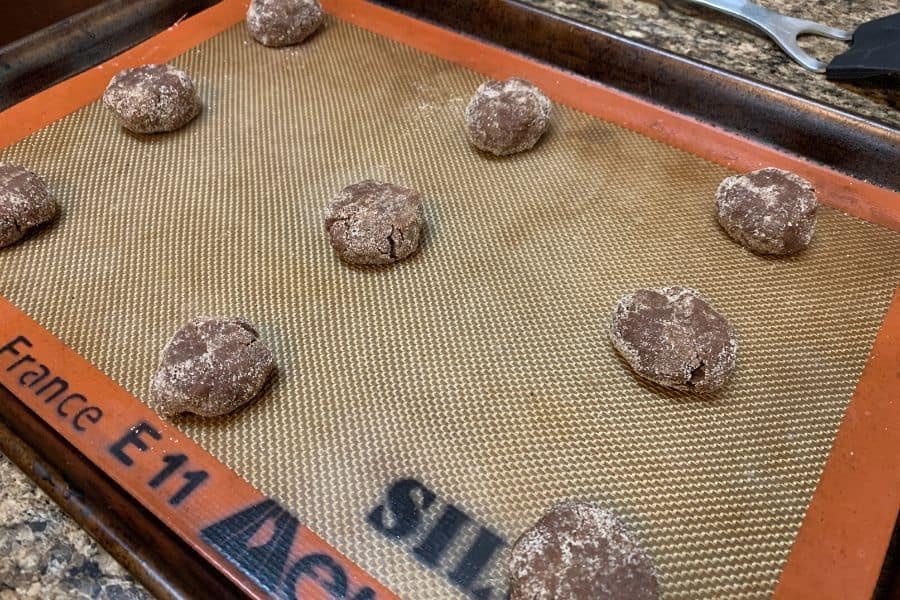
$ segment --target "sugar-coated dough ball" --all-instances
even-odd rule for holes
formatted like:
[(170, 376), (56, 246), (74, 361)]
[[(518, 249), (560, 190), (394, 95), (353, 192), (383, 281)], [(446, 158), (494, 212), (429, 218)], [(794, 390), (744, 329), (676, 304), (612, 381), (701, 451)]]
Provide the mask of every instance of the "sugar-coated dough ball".
[(500, 156), (514, 154), (532, 148), (548, 128), (550, 120), (551, 102), (537, 87), (527, 81), (517, 78), (511, 78), (504, 81), (489, 81), (482, 84), (475, 93), (465, 111), (465, 117), (468, 135), (471, 143), (481, 150)]
[(324, 18), (324, 13), (318, 0), (252, 0), (246, 15), (246, 23), (251, 36), (257, 41), (265, 46), (278, 47), (299, 44), (317, 30)]
[(799, 252), (808, 246), (814, 233), (816, 223), (817, 197), (811, 184), (793, 173), (775, 168), (766, 168), (743, 175), (726, 178), (720, 185), (715, 195), (718, 221), (729, 236), (753, 251), (760, 254), (789, 255)]
[(332, 246), (340, 258), (352, 264), (365, 265), (384, 265), (404, 259), (416, 251), (424, 234), (425, 222), (424, 208), (420, 195), (417, 191), (389, 183), (366, 180), (345, 187), (332, 201), (325, 211), (325, 228)]
[(229, 413), (249, 402), (258, 395), (275, 369), (274, 359), (270, 351), (260, 340), (257, 331), (248, 323), (240, 319), (199, 316), (190, 321), (177, 331), (162, 351), (159, 367), (151, 383), (151, 397), (157, 408), (162, 414), (192, 413), (208, 417)]
[(687, 391), (708, 392), (720, 388), (736, 365), (737, 341), (734, 327), (694, 290), (678, 286), (672, 286), (667, 288), (638, 290), (621, 298), (612, 313), (609, 324), (610, 336), (614, 346), (637, 374), (663, 386)]
[(112, 112), (123, 127), (135, 133), (147, 134), (173, 131), (182, 127), (198, 115), (201, 109), (201, 104), (193, 82), (186, 73), (170, 65), (164, 64), (151, 64), (123, 70), (112, 78), (103, 96), (103, 103)]
[(14, 244), (33, 230), (55, 218), (58, 212), (58, 206), (41, 177), (27, 169), (8, 163), (0, 162), (0, 248)]
[(557, 505), (542, 517), (516, 541), (511, 551), (509, 562), (510, 600), (657, 600), (660, 594), (655, 567), (650, 557), (620, 519), (610, 512), (592, 504), (578, 501), (569, 501)]

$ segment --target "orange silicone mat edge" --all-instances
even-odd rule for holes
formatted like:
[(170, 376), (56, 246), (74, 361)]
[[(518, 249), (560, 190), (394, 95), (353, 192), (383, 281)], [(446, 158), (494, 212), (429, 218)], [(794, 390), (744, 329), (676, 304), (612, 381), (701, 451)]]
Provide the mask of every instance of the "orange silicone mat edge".
[[(527, 76), (556, 100), (593, 115), (738, 171), (747, 171), (767, 166), (777, 166), (797, 173), (813, 183), (824, 203), (857, 217), (894, 229), (900, 229), (900, 193), (854, 178), (642, 100), (622, 92), (514, 53), (360, 0), (323, 0), (323, 4), (328, 12), (342, 19), (425, 52), (450, 60), (492, 77)], [(249, 0), (224, 0), (217, 5), (167, 30), (121, 55), (38, 94), (0, 113), (0, 147), (6, 147), (100, 97), (112, 74), (123, 68), (170, 59), (241, 20)]]
[[(360, 598), (389, 599), (397, 597), (274, 502), (147, 407), (4, 298), (0, 297), (1, 385), (66, 439), (252, 598), (290, 597), (283, 581), (294, 582), (292, 593), (319, 600), (334, 597), (327, 581), (305, 576), (302, 569), (309, 560), (343, 577), (349, 592)], [(112, 73), (131, 66), (168, 60), (244, 19), (248, 3), (242, 0), (227, 0), (182, 22), (126, 52), (0, 113), (0, 147), (5, 147), (99, 98)], [(242, 553), (251, 542), (248, 528), (256, 527), (253, 543), (269, 547), (279, 540), (285, 543), (279, 556), (272, 555), (262, 565)], [(277, 558), (282, 568), (272, 571)]]
[(457, 63), (496, 79), (518, 76), (528, 79), (537, 85), (554, 100), (737, 171), (749, 171), (768, 166), (776, 166), (796, 173), (813, 183), (822, 202), (849, 214), (894, 229), (900, 229), (900, 194), (851, 177), (662, 107), (598, 83), (515, 53), (359, 0), (323, 0), (323, 4), (330, 14), (417, 49)]
[[(328, 569), (360, 598), (389, 599), (397, 597), (280, 507), (158, 415), (6, 300), (0, 298), (0, 384), (62, 436), (189, 544), (253, 598), (294, 597), (298, 588), (303, 590), (301, 597), (317, 599), (334, 598), (327, 584), (303, 571), (312, 564)], [(252, 549), (263, 546), (266, 559), (260, 562)]]
[(111, 77), (120, 70), (138, 65), (169, 60), (242, 20), (250, 0), (223, 0), (222, 2), (170, 27), (157, 35), (97, 66), (93, 67), (0, 112), (0, 148), (8, 146), (90, 103), (101, 96)]
[(816, 490), (775, 591), (774, 598), (869, 598), (874, 588), (900, 505), (900, 346), (900, 291), (898, 289), (877, 337), (855, 392), (841, 424)]
[[(853, 398), (775, 594), (781, 597), (805, 597), (814, 589), (824, 598), (866, 597), (874, 586), (898, 503), (897, 475), (900, 471), (900, 452), (897, 402), (900, 389), (898, 342), (900, 335), (900, 301), (895, 298)], [(771, 164), (791, 170), (814, 182), (826, 204), (882, 225), (900, 229), (900, 194), (863, 182), (762, 145), (527, 58), (359, 0), (327, 0), (322, 4), (335, 16), (418, 49), (461, 64), (494, 78), (516, 75), (530, 78), (556, 100), (728, 167), (743, 171)], [(0, 147), (9, 145), (100, 97), (111, 74), (122, 68), (171, 58), (236, 23), (243, 17), (247, 2), (241, 0), (228, 0), (162, 33), (114, 59), (66, 81), (0, 113)], [(7, 317), (3, 327), (25, 332), (56, 346), (62, 360), (96, 375), (89, 391), (102, 393), (115, 386), (117, 413), (131, 421), (140, 416), (162, 425), (173, 439), (190, 440), (162, 422), (146, 407), (102, 375), (23, 314), (3, 301), (0, 306)], [(263, 496), (208, 454), (197, 448), (216, 471), (234, 479), (231, 499), (245, 493), (248, 500)], [(96, 453), (106, 449), (89, 447), (77, 433), (57, 426), (57, 430), (103, 467)], [(130, 490), (143, 483), (134, 473), (120, 476), (120, 483)], [(28, 403), (54, 426), (52, 407)], [(195, 524), (175, 521), (176, 529), (189, 534), (196, 529)], [(217, 501), (211, 510), (234, 509), (238, 503)], [(230, 564), (222, 567), (250, 590)], [(136, 498), (154, 508), (154, 498), (136, 494)], [(172, 515), (162, 514), (165, 520), (173, 524)]]

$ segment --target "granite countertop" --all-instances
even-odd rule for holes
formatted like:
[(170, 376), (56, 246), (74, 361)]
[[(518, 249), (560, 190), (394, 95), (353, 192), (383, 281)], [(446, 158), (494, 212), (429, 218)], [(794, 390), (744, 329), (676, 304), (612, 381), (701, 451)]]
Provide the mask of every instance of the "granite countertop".
[[(808, 72), (787, 57), (775, 43), (750, 25), (708, 9), (692, 5), (687, 0), (520, 0), (526, 3), (608, 31), (754, 79), (779, 87), (857, 115), (876, 119), (900, 129), (900, 89), (887, 90), (830, 82), (821, 74)], [(789, 16), (816, 21), (830, 26), (851, 30), (862, 23), (900, 12), (900, 2), (894, 0), (756, 0), (766, 7)], [(807, 52), (826, 62), (850, 47), (846, 43), (818, 37), (801, 37), (801, 45)]]
[(81, 599), (122, 600), (148, 600), (152, 597), (105, 551), (7, 458), (0, 453), (0, 600), (15, 600), (29, 598), (45, 600)]
[[(750, 27), (709, 10), (690, 7), (682, 0), (524, 0), (525, 2), (601, 28), (759, 80), (866, 117), (874, 118), (900, 128), (900, 91), (882, 91), (829, 82), (822, 76), (804, 71), (784, 55), (776, 45)], [(149, 594), (7, 459), (0, 454), (0, 600), (24, 598), (98, 598), (110, 600), (148, 598)], [(764, 5), (787, 14), (845, 28), (900, 10), (900, 6), (881, 0), (767, 0)], [(846, 44), (817, 38), (805, 44), (805, 48), (826, 61), (846, 48)]]

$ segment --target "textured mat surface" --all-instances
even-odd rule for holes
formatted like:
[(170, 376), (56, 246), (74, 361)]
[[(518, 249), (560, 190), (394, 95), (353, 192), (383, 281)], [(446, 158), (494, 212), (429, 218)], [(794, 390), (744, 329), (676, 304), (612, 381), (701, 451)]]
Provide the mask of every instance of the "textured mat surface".
[[(226, 419), (176, 419), (190, 435), (257, 486), (292, 508), (320, 534), (405, 598), (436, 599), (459, 595), (446, 577), (482, 525), (509, 542), (560, 498), (589, 498), (619, 512), (651, 550), (668, 598), (766, 598), (775, 584), (900, 272), (900, 235), (823, 208), (813, 246), (799, 257), (780, 261), (753, 256), (729, 240), (714, 222), (712, 196), (727, 170), (587, 115), (557, 105), (550, 134), (531, 152), (501, 160), (481, 156), (465, 142), (461, 113), (481, 76), (334, 20), (302, 47), (276, 51), (254, 44), (239, 25), (173, 61), (195, 78), (206, 106), (201, 116), (181, 132), (155, 137), (129, 136), (95, 103), (0, 153), (45, 175), (63, 207), (61, 220), (33, 239), (0, 253), (0, 292), (144, 400), (159, 351), (180, 323), (198, 314), (240, 314), (256, 324), (278, 358), (279, 375), (262, 400)], [(635, 288), (675, 283), (695, 287), (734, 322), (740, 337), (739, 366), (727, 389), (707, 399), (672, 393), (636, 381), (605, 337), (606, 319), (618, 297)], [(370, 176), (421, 189), (429, 218), (427, 242), (417, 257), (381, 271), (350, 268), (335, 259), (322, 230), (322, 208), (341, 186)], [(439, 496), (417, 528), (401, 541), (385, 538), (365, 520), (393, 481), (414, 477)], [(449, 502), (471, 517), (433, 568), (411, 553)], [(502, 551), (474, 587), (502, 588)]]

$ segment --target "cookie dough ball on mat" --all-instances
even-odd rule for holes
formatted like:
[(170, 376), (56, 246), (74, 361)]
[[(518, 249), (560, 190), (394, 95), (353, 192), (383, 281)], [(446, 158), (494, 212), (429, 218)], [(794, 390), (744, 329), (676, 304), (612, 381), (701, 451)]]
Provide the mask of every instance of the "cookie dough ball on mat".
[(735, 331), (727, 319), (714, 310), (700, 294), (693, 290), (678, 286), (639, 290), (620, 299), (611, 316), (609, 326), (611, 342), (637, 374), (663, 386), (686, 391), (707, 392), (721, 388), (736, 364), (737, 341)]
[(324, 18), (324, 13), (318, 0), (252, 0), (246, 16), (247, 28), (254, 39), (265, 46), (278, 47), (297, 44), (305, 40), (320, 26)]
[(275, 369), (274, 359), (270, 351), (260, 340), (257, 331), (248, 323), (240, 319), (199, 316), (180, 328), (162, 351), (159, 368), (151, 382), (151, 397), (162, 414), (192, 413), (207, 417), (218, 416), (234, 411), (257, 396)]
[(551, 114), (551, 102), (536, 86), (522, 79), (511, 78), (504, 81), (489, 81), (482, 84), (475, 93), (465, 111), (465, 117), (468, 135), (471, 143), (481, 150), (500, 156), (514, 154), (532, 148), (548, 128)]
[(817, 197), (810, 183), (792, 173), (776, 168), (766, 168), (743, 175), (726, 178), (720, 185), (715, 195), (718, 221), (729, 236), (754, 252), (762, 254), (787, 255), (797, 253), (808, 246), (814, 233), (816, 223)]
[(151, 64), (123, 70), (112, 78), (103, 96), (103, 103), (112, 112), (123, 127), (133, 132), (144, 134), (174, 131), (182, 127), (198, 115), (201, 109), (201, 104), (193, 82), (186, 73), (170, 65), (164, 64)]
[(27, 169), (0, 161), (0, 248), (14, 244), (33, 230), (55, 218), (58, 212), (58, 206), (41, 177)]
[(569, 500), (554, 507), (516, 541), (511, 551), (509, 562), (510, 600), (656, 600), (660, 594), (655, 568), (650, 557), (619, 519), (610, 512), (588, 503)]
[(417, 191), (389, 183), (367, 180), (345, 187), (332, 201), (325, 211), (325, 228), (332, 246), (340, 258), (349, 263), (360, 265), (383, 265), (393, 263), (408, 257), (417, 250), (424, 233), (425, 223), (424, 207), (420, 195)]

